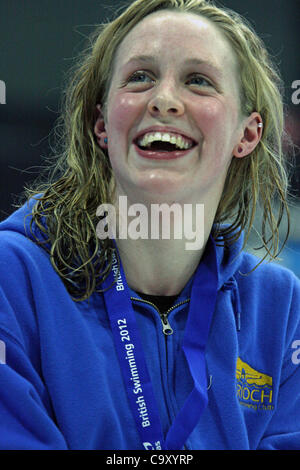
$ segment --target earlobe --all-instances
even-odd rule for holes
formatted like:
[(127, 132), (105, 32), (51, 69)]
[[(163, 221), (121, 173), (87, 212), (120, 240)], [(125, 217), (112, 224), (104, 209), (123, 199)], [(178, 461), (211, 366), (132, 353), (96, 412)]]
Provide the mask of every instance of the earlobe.
[(234, 150), (233, 155), (237, 158), (241, 158), (250, 154), (256, 147), (261, 139), (263, 130), (263, 124), (262, 119), (259, 113), (254, 112), (247, 118), (244, 124), (244, 132), (242, 137), (240, 141), (236, 146)]
[(96, 108), (98, 111), (98, 116), (95, 123), (94, 128), (94, 133), (97, 139), (97, 141), (100, 147), (104, 149), (107, 149), (107, 134), (105, 128), (105, 123), (101, 107), (101, 105), (97, 104)]

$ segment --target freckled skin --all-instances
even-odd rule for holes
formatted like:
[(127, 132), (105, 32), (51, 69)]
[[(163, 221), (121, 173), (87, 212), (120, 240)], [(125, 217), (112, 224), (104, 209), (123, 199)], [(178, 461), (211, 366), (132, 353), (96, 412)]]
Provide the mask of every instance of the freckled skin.
[[(126, 194), (131, 202), (161, 202), (204, 203), (211, 211), (215, 211), (219, 201), (228, 169), (236, 148), (244, 134), (245, 119), (240, 112), (238, 70), (235, 56), (228, 42), (214, 24), (203, 18), (193, 14), (164, 11), (152, 14), (139, 23), (125, 38), (121, 44), (116, 55), (115, 70), (108, 96), (106, 131), (108, 139), (108, 150), (117, 183), (117, 196)], [(181, 159), (162, 161), (144, 159), (138, 155), (132, 143), (138, 132), (152, 125), (168, 125), (182, 130), (198, 142), (198, 146)], [(138, 62), (127, 64), (132, 57), (140, 54), (155, 56), (156, 62), (148, 63)], [(192, 57), (213, 63), (214, 68), (207, 64), (185, 65), (185, 60)], [(128, 81), (137, 70), (144, 73), (138, 80)]]

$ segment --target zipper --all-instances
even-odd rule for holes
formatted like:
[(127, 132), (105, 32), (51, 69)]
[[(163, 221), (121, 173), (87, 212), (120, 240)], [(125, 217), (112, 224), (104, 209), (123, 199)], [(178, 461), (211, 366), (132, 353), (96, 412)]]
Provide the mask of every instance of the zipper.
[[(146, 300), (133, 297), (131, 297), (131, 301), (132, 300), (140, 302), (145, 303), (152, 306), (159, 313), (162, 324), (162, 329), (165, 336), (166, 357), (166, 361), (167, 371), (168, 369), (167, 344), (167, 336), (172, 335), (174, 331), (173, 330), (169, 322), (168, 317), (169, 313), (177, 307), (189, 302), (190, 298), (187, 299), (176, 304), (170, 308), (164, 313), (161, 313), (158, 309), (156, 305), (151, 302)], [(184, 450), (188, 450), (188, 446), (184, 445)]]
[(167, 312), (162, 314), (160, 312), (160, 315), (162, 323), (163, 331), (164, 335), (168, 336), (169, 335), (173, 334), (173, 330), (168, 320)]
[(164, 335), (167, 336), (172, 335), (174, 331), (173, 330), (169, 322), (168, 317), (169, 313), (176, 308), (190, 301), (190, 299), (187, 299), (176, 304), (168, 309), (165, 313), (161, 313), (158, 309), (156, 305), (151, 302), (146, 300), (133, 297), (131, 297), (131, 300), (133, 300), (148, 304), (155, 308), (155, 310), (159, 313), (162, 325), (162, 330)]

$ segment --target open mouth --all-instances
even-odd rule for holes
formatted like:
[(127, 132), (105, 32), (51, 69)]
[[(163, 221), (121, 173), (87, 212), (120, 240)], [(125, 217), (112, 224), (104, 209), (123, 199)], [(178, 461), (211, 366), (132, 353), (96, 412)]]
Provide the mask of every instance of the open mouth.
[(175, 144), (173, 144), (169, 142), (158, 141), (154, 141), (146, 146), (142, 146), (137, 141), (136, 144), (141, 150), (155, 152), (174, 152), (183, 151), (183, 152), (192, 148), (197, 144), (192, 144), (189, 148), (185, 149), (179, 147)]
[(194, 148), (198, 145), (194, 144), (186, 149), (180, 149), (177, 145), (167, 142), (156, 141), (149, 144), (145, 147), (137, 142), (135, 142), (135, 147), (137, 152), (141, 157), (150, 159), (159, 160), (171, 160), (183, 157), (187, 154)]

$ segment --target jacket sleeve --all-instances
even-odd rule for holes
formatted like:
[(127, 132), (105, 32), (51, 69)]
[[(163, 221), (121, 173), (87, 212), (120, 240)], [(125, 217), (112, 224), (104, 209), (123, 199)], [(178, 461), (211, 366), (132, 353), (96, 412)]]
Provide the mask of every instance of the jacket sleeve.
[(0, 450), (68, 450), (67, 443), (55, 423), (52, 415), (51, 406), (44, 384), (29, 360), (21, 344), (14, 338), (0, 327), (0, 348), (1, 352), (0, 359)]
[(289, 314), (289, 319), (286, 334), (286, 347), (282, 361), (281, 378), (276, 409), (274, 414), (258, 446), (259, 450), (300, 450), (300, 283), (296, 278), (291, 306)]
[[(9, 235), (9, 237), (0, 236), (0, 383), (0, 450), (62, 450), (68, 448), (67, 443), (56, 422), (50, 396), (43, 378), (40, 349), (39, 334), (34, 303), (29, 275), (32, 270), (31, 251), (37, 253), (37, 247), (32, 248), (33, 242), (27, 241), (23, 249), (20, 235)], [(39, 257), (39, 263), (43, 262)]]

